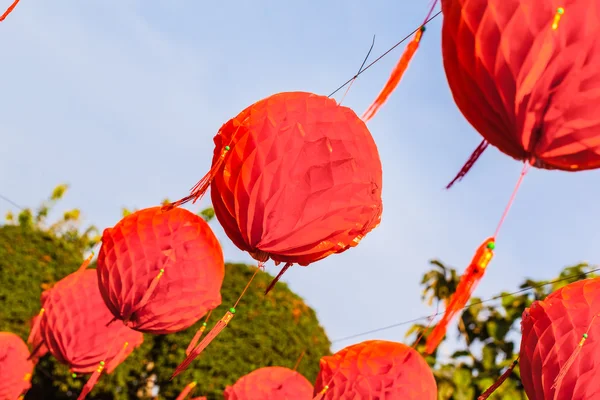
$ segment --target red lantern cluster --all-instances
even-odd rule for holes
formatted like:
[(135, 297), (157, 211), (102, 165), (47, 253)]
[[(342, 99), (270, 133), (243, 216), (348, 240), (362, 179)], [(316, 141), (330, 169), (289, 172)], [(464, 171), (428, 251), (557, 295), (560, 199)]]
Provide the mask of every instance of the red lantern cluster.
[(600, 4), (595, 0), (583, 0), (568, 2), (529, 0), (442, 0), (443, 21), (442, 44), (444, 66), (449, 85), (456, 104), (465, 117), (485, 139), (457, 178), (462, 177), (489, 143), (513, 158), (529, 162), (539, 168), (579, 171), (600, 167), (600, 131), (597, 127), (600, 123), (600, 43), (597, 39), (600, 34)]
[(92, 270), (82, 270), (71, 274), (61, 280), (43, 296), (41, 320), (39, 327), (43, 339), (51, 354), (60, 362), (69, 366), (73, 373), (90, 373), (96, 371), (101, 364), (108, 374), (115, 368), (138, 346), (143, 342), (143, 335), (126, 327), (122, 324), (110, 323), (113, 317), (105, 305), (100, 293), (96, 271)]
[(572, 283), (554, 292), (542, 301), (536, 301), (523, 313), (520, 358), (520, 375), (529, 400), (558, 399), (585, 400), (597, 398), (600, 393), (600, 362), (597, 357), (600, 352), (600, 312), (600, 277)]
[(102, 244), (97, 263), (97, 271), (102, 297), (115, 318), (122, 320), (131, 328), (145, 333), (164, 334), (177, 332), (187, 328), (221, 303), (220, 291), (224, 277), (224, 261), (221, 247), (210, 227), (202, 218), (184, 209), (176, 208), (167, 210), (155, 207), (137, 211), (125, 217), (113, 227), (105, 230), (102, 237)]
[(28, 359), (30, 355), (29, 350), (27, 346), (20, 337), (12, 333), (6, 332), (0, 332), (0, 400), (14, 400), (26, 393), (31, 386), (30, 382), (35, 363)]
[(228, 386), (224, 392), (224, 400), (312, 400), (313, 386), (304, 376), (297, 372), (284, 367), (265, 367), (256, 370), (242, 377), (233, 386)]
[(437, 388), (434, 376), (425, 360), (412, 348), (400, 343), (386, 341), (374, 340), (364, 342), (344, 348), (332, 356), (322, 357), (320, 364), (320, 370), (315, 384), (314, 395), (321, 395), (323, 400), (382, 399), (425, 400), (437, 400)]

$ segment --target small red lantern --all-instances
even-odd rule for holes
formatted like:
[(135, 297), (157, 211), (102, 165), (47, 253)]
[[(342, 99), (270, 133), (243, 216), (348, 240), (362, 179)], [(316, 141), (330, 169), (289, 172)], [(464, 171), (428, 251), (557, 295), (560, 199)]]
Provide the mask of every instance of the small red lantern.
[(28, 391), (31, 386), (30, 382), (34, 367), (34, 363), (28, 359), (30, 354), (27, 346), (20, 337), (12, 333), (6, 332), (0, 332), (0, 399), (5, 400), (14, 400)]
[(580, 281), (570, 284), (550, 294), (545, 300), (534, 302), (531, 307), (524, 311), (521, 325), (522, 335), (520, 351), (520, 375), (527, 395), (530, 400), (557, 399), (584, 400), (597, 399), (600, 393), (600, 358), (600, 317), (600, 277)]
[(224, 392), (224, 400), (283, 400), (287, 399), (300, 400), (312, 400), (313, 386), (304, 376), (293, 370), (283, 367), (275, 366), (277, 367), (266, 367), (258, 369), (238, 379), (234, 385), (228, 386)]
[(400, 343), (386, 341), (374, 340), (367, 341), (344, 348), (332, 356), (323, 357), (320, 362), (320, 370), (315, 384), (314, 393), (319, 399), (328, 400), (378, 399), (427, 400), (437, 400), (437, 388), (435, 379), (426, 361), (412, 348)]
[(185, 329), (197, 322), (201, 317), (221, 303), (220, 291), (224, 277), (224, 261), (220, 244), (207, 223), (200, 217), (184, 209), (176, 208), (167, 211), (155, 207), (137, 211), (125, 217), (113, 227), (105, 230), (102, 237), (102, 244), (97, 263), (97, 270), (101, 293), (108, 307), (116, 319), (123, 320), (127, 326), (142, 332), (158, 334), (174, 333)]

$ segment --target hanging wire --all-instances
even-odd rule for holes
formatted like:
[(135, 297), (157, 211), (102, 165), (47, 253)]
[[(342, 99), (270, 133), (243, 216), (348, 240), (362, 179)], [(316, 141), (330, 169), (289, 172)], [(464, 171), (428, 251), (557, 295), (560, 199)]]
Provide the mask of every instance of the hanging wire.
[(367, 70), (372, 66), (383, 58), (397, 47), (403, 43), (424, 26), (434, 19), (442, 13), (441, 10), (429, 18), (422, 24), (420, 25), (398, 42), (365, 67), (360, 70), (356, 75), (349, 79), (326, 97), (332, 96), (342, 89), (347, 85), (354, 81), (356, 78)]
[[(513, 292), (495, 296), (484, 300), (475, 301), (460, 310), (465, 310), (475, 306), (518, 294), (541, 288), (550, 285), (574, 278), (588, 275), (600, 271), (600, 268), (596, 268), (592, 270), (571, 275), (537, 285), (534, 285), (523, 288)], [(435, 318), (436, 316), (444, 314), (445, 310), (442, 310), (430, 315), (420, 317), (373, 329), (333, 340), (332, 343), (336, 343), (375, 333), (406, 325), (411, 324), (425, 320)]]
[(1, 194), (0, 195), (0, 199), (1, 199), (15, 207), (21, 209), (19, 210), (24, 210), (25, 208), (21, 206), (20, 205), (9, 198)]

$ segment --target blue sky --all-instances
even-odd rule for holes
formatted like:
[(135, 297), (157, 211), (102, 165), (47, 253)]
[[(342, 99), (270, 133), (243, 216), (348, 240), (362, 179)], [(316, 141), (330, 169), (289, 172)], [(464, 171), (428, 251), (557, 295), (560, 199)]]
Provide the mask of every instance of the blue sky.
[[(116, 224), (122, 207), (148, 207), (166, 198), (181, 198), (210, 167), (212, 138), (221, 125), (251, 103), (276, 92), (298, 90), (327, 95), (355, 73), (367, 51), (373, 35), (377, 35), (373, 56), (380, 54), (420, 24), (428, 9), (429, 0), (372, 2), (344, 0), (288, 2), (110, 1), (65, 0), (58, 2), (23, 1), (0, 27), (0, 62), (2, 74), (0, 92), (0, 193), (25, 206), (36, 206), (58, 183), (67, 182), (72, 188), (60, 207), (81, 207), (86, 221), (102, 228)], [(480, 141), (480, 136), (466, 122), (454, 104), (444, 76), (440, 51), (441, 23), (440, 16), (429, 26), (417, 55), (396, 92), (369, 126), (379, 148), (384, 170), (384, 212), (382, 224), (355, 248), (305, 268), (292, 268), (283, 279), (315, 309), (332, 340), (427, 314), (434, 311), (421, 304), (419, 281), (434, 257), (463, 270), (481, 241), (492, 234), (520, 172), (521, 165), (491, 147), (464, 180), (448, 192), (443, 189)], [(597, 262), (598, 172), (567, 173), (532, 170), (527, 177), (500, 235), (496, 256), (475, 295), (488, 298), (501, 290), (513, 290), (526, 277), (553, 278), (562, 267), (584, 260)], [(400, 47), (362, 75), (343, 102), (361, 114), (380, 91), (402, 51)], [(334, 344), (334, 350), (362, 340), (375, 338), (403, 341), (406, 326)], [(235, 248), (215, 222), (228, 261), (249, 261), (249, 257)], [(0, 201), (0, 214), (13, 209), (10, 204)], [(2, 11), (11, 1), (1, 0)]]

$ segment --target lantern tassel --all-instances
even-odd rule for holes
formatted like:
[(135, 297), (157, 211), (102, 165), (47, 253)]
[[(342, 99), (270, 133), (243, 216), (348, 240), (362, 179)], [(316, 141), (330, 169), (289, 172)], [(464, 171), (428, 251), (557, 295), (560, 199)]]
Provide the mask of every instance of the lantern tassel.
[(294, 263), (286, 263), (275, 278), (274, 278), (266, 289), (265, 291), (265, 295), (267, 295), (274, 287), (277, 282), (281, 279), (283, 275), (293, 264)]
[(233, 318), (236, 312), (236, 308), (253, 281), (260, 269), (264, 267), (264, 262), (259, 262), (258, 266), (242, 291), (235, 303), (215, 325), (198, 345), (191, 351), (180, 365), (175, 370), (170, 379), (171, 380), (187, 369), (194, 359), (198, 357), (204, 350), (218, 335), (229, 323)]
[(312, 399), (315, 400), (322, 400), (327, 391), (328, 391), (329, 387), (327, 384), (317, 395), (317, 396)]
[(446, 189), (450, 189), (455, 183), (462, 180), (474, 165), (478, 159), (483, 153), (485, 151), (489, 144), (486, 140), (483, 140), (474, 151), (459, 172), (454, 178), (446, 187)]
[(119, 352), (113, 358), (108, 364), (106, 368), (108, 373), (112, 372), (126, 357), (126, 350), (129, 344), (128, 342), (125, 342), (123, 346)]
[(218, 335), (228, 324), (233, 318), (235, 313), (235, 308), (231, 308), (216, 324), (200, 343), (193, 349), (183, 362), (179, 365), (171, 376), (171, 380), (184, 371), (188, 368), (191, 364), (206, 348)]
[(161, 278), (164, 274), (164, 268), (161, 268), (158, 274), (154, 277), (149, 286), (146, 290), (141, 300), (131, 312), (129, 316), (124, 319), (126, 324), (133, 314), (144, 307), (150, 299), (156, 288)]
[(196, 346), (202, 335), (206, 329), (207, 325), (207, 322), (210, 317), (212, 313), (212, 310), (210, 310), (205, 319), (205, 320), (202, 325), (198, 330), (192, 340), (188, 346), (186, 350), (186, 355), (190, 356), (189, 355)]
[(186, 386), (178, 396), (176, 399), (177, 400), (184, 400), (191, 392), (196, 386), (197, 384), (197, 382), (193, 381), (195, 382), (192, 382), (187, 385)]
[(425, 354), (432, 354), (444, 338), (447, 330), (447, 326), (457, 313), (464, 308), (477, 285), (484, 275), (486, 269), (493, 256), (493, 251), (495, 247), (495, 239), (492, 237), (485, 240), (478, 248), (470, 264), (462, 276), (455, 292), (451, 297), (449, 304), (444, 313), (443, 317), (433, 330), (431, 334), (426, 340), (425, 349)]
[(98, 367), (91, 376), (84, 386), (77, 400), (84, 400), (90, 392), (91, 392), (98, 381), (104, 369), (104, 365), (105, 365), (104, 361), (101, 361)]
[(414, 38), (407, 46), (403, 54), (399, 60), (390, 77), (385, 85), (375, 100), (364, 113), (361, 118), (365, 123), (374, 117), (378, 111), (388, 99), (391, 94), (398, 85), (408, 67), (408, 66), (419, 46), (422, 36), (426, 29), (423, 24), (416, 33)]
[(208, 189), (214, 178), (221, 167), (229, 150), (230, 150), (230, 146), (225, 146), (219, 158), (213, 164), (209, 172), (191, 189), (191, 194), (177, 201), (167, 204), (163, 206), (163, 210), (167, 211), (171, 209), (182, 205), (190, 201), (194, 203), (202, 197)]
[(565, 364), (561, 368), (551, 388), (552, 389), (559, 387), (562, 381), (577, 358), (581, 351), (583, 346), (589, 335), (589, 331), (592, 325), (595, 320), (600, 314), (596, 314), (592, 319), (586, 331), (583, 335), (577, 346)]
[(93, 251), (83, 262), (80, 267), (79, 266), (78, 272), (84, 271), (89, 265), (91, 261), (95, 254)]
[(499, 378), (495, 383), (486, 390), (483, 394), (478, 397), (478, 400), (484, 400), (488, 399), (490, 395), (501, 386), (512, 373), (518, 362), (519, 357), (517, 357), (510, 366)]
[(7, 16), (12, 12), (19, 2), (21, 0), (15, 0), (8, 8), (0, 17), (0, 22), (4, 21)]

